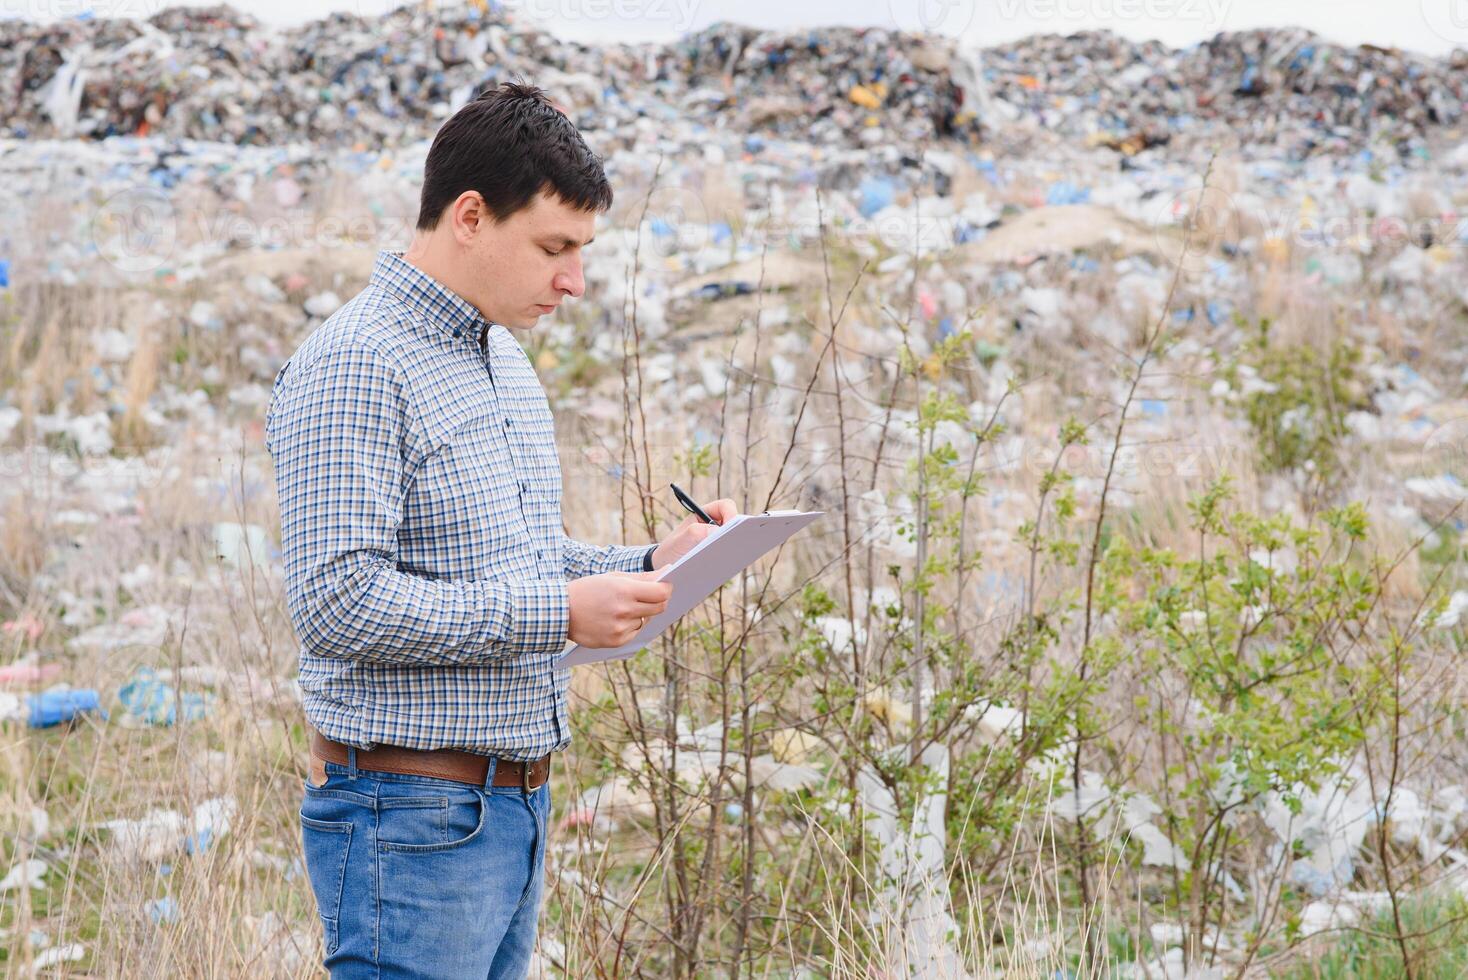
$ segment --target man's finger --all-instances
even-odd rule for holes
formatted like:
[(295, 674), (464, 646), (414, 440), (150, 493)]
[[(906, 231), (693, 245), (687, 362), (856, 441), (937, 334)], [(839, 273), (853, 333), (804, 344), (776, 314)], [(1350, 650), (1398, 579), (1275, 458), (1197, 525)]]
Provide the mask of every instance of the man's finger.
[(736, 516), (738, 512), (736, 502), (728, 498), (721, 498), (702, 507), (708, 515), (721, 525)]
[(624, 595), (636, 602), (645, 603), (665, 601), (671, 594), (672, 588), (671, 583), (652, 581), (629, 582)]
[(649, 615), (648, 609), (655, 609), (659, 611), (667, 606), (668, 596), (661, 594), (640, 598), (633, 598), (629, 597), (621, 608), (629, 610), (638, 615)]

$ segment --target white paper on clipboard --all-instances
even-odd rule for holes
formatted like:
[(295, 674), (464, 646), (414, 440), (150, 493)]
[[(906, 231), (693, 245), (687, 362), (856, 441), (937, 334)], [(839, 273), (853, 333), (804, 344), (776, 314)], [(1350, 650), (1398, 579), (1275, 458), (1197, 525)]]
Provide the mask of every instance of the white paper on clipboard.
[(768, 552), (778, 547), (825, 512), (772, 511), (753, 515), (738, 515), (709, 535), (679, 560), (661, 569), (656, 581), (671, 581), (674, 589), (664, 612), (650, 619), (631, 641), (617, 648), (586, 648), (578, 644), (569, 648), (555, 664), (562, 668), (626, 658), (646, 646), (664, 630), (695, 607), (720, 587)]

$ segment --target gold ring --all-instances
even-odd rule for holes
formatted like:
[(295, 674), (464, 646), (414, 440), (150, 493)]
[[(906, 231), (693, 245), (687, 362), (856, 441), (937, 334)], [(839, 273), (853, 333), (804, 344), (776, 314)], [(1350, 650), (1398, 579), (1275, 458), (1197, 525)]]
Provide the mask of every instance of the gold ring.
[(639, 628), (639, 632), (645, 627), (646, 621), (646, 617), (641, 617), (640, 622)]

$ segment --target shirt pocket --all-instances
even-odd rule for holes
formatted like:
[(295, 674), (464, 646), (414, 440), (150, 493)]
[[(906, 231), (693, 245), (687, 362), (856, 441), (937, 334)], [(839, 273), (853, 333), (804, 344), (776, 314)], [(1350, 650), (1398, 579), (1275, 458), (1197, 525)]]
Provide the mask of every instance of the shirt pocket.
[(404, 522), (399, 534), (400, 562), (407, 568), (445, 576), (473, 578), (501, 567), (527, 542), (529, 534), (522, 497), (522, 484), (529, 486), (529, 478), (521, 473), (508, 449), (499, 414), (484, 414), (458, 425), (418, 466), (404, 506)]

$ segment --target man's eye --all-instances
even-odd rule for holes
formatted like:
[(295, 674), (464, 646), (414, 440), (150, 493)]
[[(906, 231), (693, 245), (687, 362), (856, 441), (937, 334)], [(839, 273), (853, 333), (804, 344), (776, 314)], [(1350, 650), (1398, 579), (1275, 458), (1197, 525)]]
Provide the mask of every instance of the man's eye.
[(562, 253), (559, 251), (554, 251), (547, 249), (542, 249), (547, 255), (552, 256), (557, 256)]

